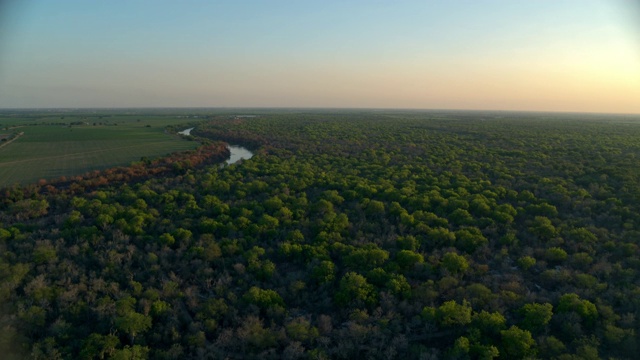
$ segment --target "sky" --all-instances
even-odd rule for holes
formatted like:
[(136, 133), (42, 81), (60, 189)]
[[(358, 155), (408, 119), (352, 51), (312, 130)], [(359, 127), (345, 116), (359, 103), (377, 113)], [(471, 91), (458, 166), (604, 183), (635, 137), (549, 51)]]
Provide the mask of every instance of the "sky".
[(323, 0), (247, 0), (241, 1), (167, 0), (0, 0), (0, 108), (79, 107), (300, 107), (507, 110), (620, 113), (640, 113), (640, 1), (634, 0)]

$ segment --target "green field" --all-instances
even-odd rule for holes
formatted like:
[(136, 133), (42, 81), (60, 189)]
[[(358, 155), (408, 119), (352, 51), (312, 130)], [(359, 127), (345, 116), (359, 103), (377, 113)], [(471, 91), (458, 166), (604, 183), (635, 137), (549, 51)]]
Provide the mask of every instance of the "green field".
[(32, 183), (44, 178), (48, 180), (64, 176), (71, 176), (115, 166), (127, 165), (144, 157), (154, 158), (178, 151), (196, 148), (197, 143), (164, 133), (165, 127), (169, 125), (193, 123), (193, 118), (170, 116), (143, 116), (139, 115), (121, 116), (87, 116), (83, 115), (69, 116), (34, 115), (30, 117), (4, 116), (0, 118), (0, 135), (15, 132), (25, 133), (13, 142), (0, 148), (0, 186), (10, 185), (16, 183)]

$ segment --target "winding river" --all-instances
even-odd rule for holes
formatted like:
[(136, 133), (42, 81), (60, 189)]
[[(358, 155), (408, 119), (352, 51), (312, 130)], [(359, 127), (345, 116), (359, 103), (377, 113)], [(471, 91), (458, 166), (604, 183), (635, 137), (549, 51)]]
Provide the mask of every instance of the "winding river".
[[(236, 163), (241, 160), (250, 159), (253, 155), (253, 153), (247, 149), (241, 146), (233, 145), (227, 145), (227, 147), (230, 151), (230, 158), (224, 162), (227, 165), (231, 165)], [(192, 127), (179, 132), (177, 133), (181, 135), (190, 136), (191, 132), (194, 128)]]

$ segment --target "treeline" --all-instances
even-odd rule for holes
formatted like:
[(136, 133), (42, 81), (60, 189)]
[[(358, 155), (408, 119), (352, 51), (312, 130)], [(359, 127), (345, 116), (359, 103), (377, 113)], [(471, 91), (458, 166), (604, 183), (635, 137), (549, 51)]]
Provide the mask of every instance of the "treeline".
[(82, 194), (110, 184), (133, 183), (143, 181), (152, 177), (178, 175), (186, 173), (190, 169), (218, 164), (230, 157), (230, 152), (225, 142), (212, 142), (206, 141), (206, 143), (193, 150), (179, 152), (155, 159), (144, 157), (138, 162), (125, 167), (118, 167), (93, 171), (80, 175), (67, 178), (66, 176), (50, 180), (42, 179), (36, 184), (25, 186), (16, 185), (0, 189), (0, 193), (3, 193), (3, 203), (12, 203), (32, 197), (39, 193), (56, 195), (62, 193), (66, 195), (73, 195)]
[[(0, 297), (3, 352), (38, 358), (158, 358), (344, 358), (503, 359), (536, 358), (577, 359), (634, 358), (638, 348), (640, 305), (640, 239), (639, 125), (634, 123), (509, 118), (480, 120), (451, 114), (315, 114), (269, 115), (247, 119), (214, 118), (194, 131), (196, 135), (241, 144), (260, 150), (254, 157), (238, 166), (187, 166), (141, 178), (122, 177), (68, 191), (43, 191), (47, 184), (5, 190), (0, 221)], [(69, 189), (81, 181), (73, 180), (63, 186)]]

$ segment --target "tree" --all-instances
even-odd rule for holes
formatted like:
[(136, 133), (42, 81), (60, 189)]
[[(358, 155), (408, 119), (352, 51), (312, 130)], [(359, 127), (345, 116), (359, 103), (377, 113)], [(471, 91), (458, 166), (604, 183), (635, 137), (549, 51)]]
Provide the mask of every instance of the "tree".
[(471, 317), (472, 309), (466, 300), (463, 300), (462, 304), (458, 304), (456, 301), (452, 300), (444, 303), (436, 309), (436, 321), (442, 326), (446, 327), (463, 326), (471, 323)]
[(353, 269), (370, 269), (370, 268), (382, 265), (389, 257), (388, 251), (380, 249), (376, 246), (369, 246), (366, 248), (360, 248), (352, 250), (345, 258), (345, 265)]
[(335, 266), (333, 262), (329, 260), (323, 260), (318, 265), (313, 268), (312, 273), (312, 278), (320, 284), (324, 284), (332, 282), (335, 278)]
[(165, 234), (160, 235), (159, 240), (160, 243), (167, 246), (172, 246), (175, 242), (176, 241), (173, 235), (172, 235), (168, 233), (163, 233)]
[(474, 223), (474, 219), (472, 215), (466, 210), (461, 208), (457, 208), (459, 209), (454, 210), (448, 217), (449, 220), (456, 224), (461, 226), (468, 225), (473, 225)]
[(127, 311), (126, 313), (120, 316), (116, 317), (115, 322), (116, 328), (124, 333), (129, 334), (131, 338), (131, 343), (133, 343), (137, 334), (147, 331), (151, 327), (152, 321), (151, 317), (132, 311)]
[(112, 355), (111, 359), (118, 360), (143, 360), (148, 359), (149, 348), (145, 346), (136, 345), (132, 346), (126, 345), (123, 349), (115, 350)]
[(156, 317), (161, 316), (167, 313), (171, 308), (170, 304), (164, 301), (160, 300), (157, 300), (152, 303), (150, 312), (151, 314), (152, 315)]
[(392, 294), (398, 295), (403, 298), (409, 298), (411, 295), (411, 287), (407, 280), (403, 275), (399, 274), (391, 274), (390, 279), (386, 282), (385, 286), (389, 289)]
[(340, 281), (339, 287), (336, 293), (335, 298), (336, 303), (341, 306), (345, 306), (351, 304), (357, 306), (361, 304), (372, 305), (376, 300), (376, 296), (373, 285), (369, 284), (363, 276), (354, 272), (349, 272), (344, 275)]
[(383, 202), (376, 200), (371, 200), (365, 205), (366, 211), (366, 213), (373, 216), (380, 216), (384, 214), (385, 210), (385, 206)]
[(45, 199), (38, 200), (26, 199), (24, 200), (20, 200), (12, 204), (10, 208), (10, 212), (18, 219), (26, 219), (38, 217), (47, 214), (49, 206), (49, 204)]
[(1, 228), (0, 229), (0, 241), (4, 241), (10, 238), (11, 236), (11, 232), (8, 231), (8, 230)]
[(22, 323), (27, 325), (27, 329), (31, 334), (36, 334), (42, 331), (44, 326), (46, 323), (47, 311), (41, 307), (34, 305), (25, 310), (19, 312), (18, 317)]
[(239, 341), (249, 347), (243, 352), (248, 353), (252, 353), (275, 346), (278, 342), (279, 338), (278, 334), (267, 328), (264, 328), (262, 320), (254, 316), (247, 316), (241, 323), (242, 324), (237, 330), (237, 336)]
[(286, 332), (289, 337), (294, 340), (302, 342), (309, 342), (313, 340), (319, 336), (318, 328), (313, 327), (309, 321), (303, 317), (297, 317), (292, 320), (285, 325)]
[(548, 303), (541, 304), (535, 303), (525, 304), (520, 310), (520, 312), (523, 317), (521, 324), (521, 326), (525, 329), (533, 332), (538, 331), (543, 328), (548, 324), (551, 319), (553, 315), (553, 306)]
[(528, 230), (535, 235), (536, 235), (544, 240), (549, 240), (557, 234), (557, 230), (556, 229), (548, 218), (543, 216), (536, 216), (533, 221), (532, 225)]
[(574, 312), (578, 314), (587, 325), (594, 325), (596, 320), (598, 316), (598, 312), (596, 306), (588, 300), (582, 300), (577, 294), (573, 293), (568, 293), (570, 294), (565, 294), (560, 297), (557, 307), (557, 311), (560, 313)]
[(96, 333), (92, 333), (84, 342), (79, 355), (83, 359), (93, 359), (95, 358), (104, 359), (106, 355), (111, 357), (116, 350), (116, 346), (120, 343), (117, 336), (109, 334), (110, 335), (103, 335)]
[(474, 227), (461, 229), (455, 232), (456, 238), (456, 247), (469, 253), (471, 253), (480, 247), (485, 245), (489, 242), (483, 235), (479, 229)]
[(553, 264), (557, 264), (562, 262), (567, 259), (567, 252), (562, 249), (558, 247), (550, 247), (552, 248), (548, 248), (545, 252), (545, 257), (549, 262)]
[(489, 313), (484, 310), (478, 313), (474, 313), (472, 317), (472, 326), (480, 331), (483, 336), (491, 340), (496, 338), (500, 333), (500, 331), (504, 330), (506, 326), (506, 320), (504, 316), (498, 312)]
[(51, 244), (47, 243), (41, 243), (34, 248), (33, 255), (33, 262), (36, 264), (43, 264), (57, 261), (57, 253), (55, 248)]
[(406, 236), (402, 236), (398, 237), (397, 242), (397, 244), (400, 249), (407, 250), (415, 251), (419, 248), (420, 244), (418, 240), (413, 236), (412, 235), (408, 235)]
[(450, 246), (454, 244), (456, 239), (456, 234), (448, 229), (441, 227), (427, 229), (427, 241), (423, 245), (430, 247), (434, 247), (434, 245), (441, 246)]
[(517, 261), (518, 266), (525, 271), (529, 269), (536, 264), (536, 259), (530, 256), (522, 256), (524, 257), (520, 257)]
[(467, 270), (469, 266), (468, 262), (465, 257), (457, 254), (453, 252), (448, 252), (443, 256), (441, 266), (449, 272), (453, 274), (463, 274)]
[(519, 359), (536, 353), (534, 348), (535, 342), (529, 331), (523, 330), (515, 326), (511, 326), (509, 329), (501, 331), (501, 346), (500, 353), (511, 359)]
[(284, 306), (284, 302), (282, 298), (276, 291), (269, 289), (261, 289), (253, 285), (243, 296), (244, 300), (261, 308), (262, 309), (266, 309), (277, 306)]
[(422, 255), (411, 250), (400, 250), (396, 255), (396, 261), (402, 269), (408, 269), (412, 268), (416, 264), (425, 262)]
[(448, 355), (452, 358), (456, 359), (468, 357), (470, 349), (470, 342), (468, 338), (463, 336), (456, 339), (452, 348), (449, 350)]

